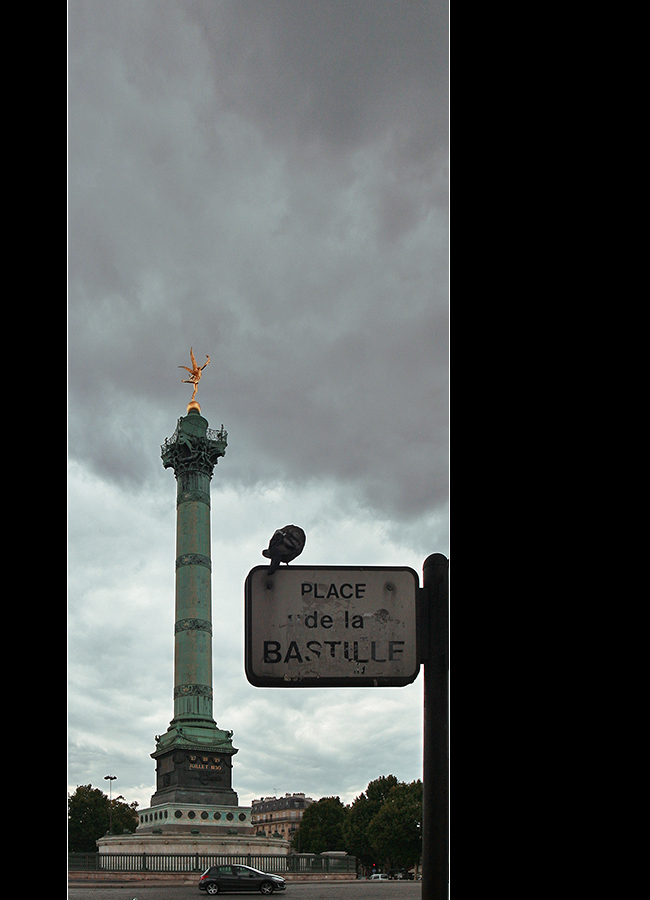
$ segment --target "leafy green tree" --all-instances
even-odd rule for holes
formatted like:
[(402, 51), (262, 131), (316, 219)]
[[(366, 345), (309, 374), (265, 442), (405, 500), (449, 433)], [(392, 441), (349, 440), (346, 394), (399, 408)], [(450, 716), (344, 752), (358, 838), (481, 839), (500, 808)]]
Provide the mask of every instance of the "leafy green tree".
[(387, 798), (391, 790), (400, 783), (396, 776), (392, 775), (382, 776), (370, 782), (366, 790), (366, 795), (368, 799), (373, 805), (373, 812), (376, 813)]
[(93, 852), (97, 851), (96, 840), (108, 832), (110, 819), (112, 813), (112, 832), (118, 835), (126, 831), (134, 831), (138, 824), (137, 801), (127, 805), (120, 796), (111, 801), (103, 791), (89, 784), (79, 786), (68, 799), (68, 848), (70, 852)]
[(367, 837), (374, 850), (387, 867), (410, 867), (418, 863), (421, 858), (422, 850), (422, 782), (418, 780), (409, 784), (399, 783), (392, 788), (378, 811), (373, 817), (368, 826)]
[(377, 854), (368, 837), (368, 826), (385, 801), (391, 789), (399, 783), (395, 775), (383, 776), (370, 782), (366, 790), (356, 798), (350, 806), (346, 826), (346, 848), (350, 854), (355, 856), (360, 864), (364, 867), (368, 867), (379, 861)]
[(119, 796), (112, 800), (112, 823), (113, 833), (120, 834), (127, 832), (134, 832), (139, 823), (138, 806), (137, 800), (129, 804), (120, 796)]
[(372, 817), (371, 804), (364, 792), (353, 801), (350, 806), (345, 829), (346, 848), (350, 854), (356, 857), (359, 864), (364, 867), (368, 867), (376, 862), (376, 855), (367, 836), (367, 830)]
[(344, 850), (346, 842), (344, 828), (348, 813), (348, 809), (343, 804), (338, 796), (322, 798), (313, 803), (305, 810), (300, 822), (299, 834), (294, 835), (293, 845), (296, 849), (300, 846), (300, 852), (307, 853), (319, 853), (330, 850)]

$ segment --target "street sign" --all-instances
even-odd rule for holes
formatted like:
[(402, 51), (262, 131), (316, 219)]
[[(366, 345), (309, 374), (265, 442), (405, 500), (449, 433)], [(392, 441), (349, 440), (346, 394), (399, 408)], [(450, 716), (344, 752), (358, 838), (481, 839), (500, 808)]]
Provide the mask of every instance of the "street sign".
[(245, 670), (248, 681), (257, 687), (321, 687), (402, 686), (413, 682), (419, 673), (419, 659), (416, 643), (416, 600), (419, 586), (417, 572), (407, 567), (352, 567), (291, 565), (281, 567), (272, 575), (268, 576), (268, 566), (257, 566), (250, 571), (245, 581)]

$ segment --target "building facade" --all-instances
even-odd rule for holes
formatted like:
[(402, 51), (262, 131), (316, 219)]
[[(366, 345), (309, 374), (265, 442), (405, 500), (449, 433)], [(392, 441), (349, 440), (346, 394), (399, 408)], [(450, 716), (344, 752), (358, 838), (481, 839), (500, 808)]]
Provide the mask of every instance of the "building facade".
[(306, 797), (304, 793), (287, 793), (282, 797), (265, 797), (259, 800), (253, 800), (251, 806), (251, 824), (256, 835), (265, 836), (271, 836), (276, 833), (289, 842), (297, 830), (305, 809), (315, 801), (311, 797)]

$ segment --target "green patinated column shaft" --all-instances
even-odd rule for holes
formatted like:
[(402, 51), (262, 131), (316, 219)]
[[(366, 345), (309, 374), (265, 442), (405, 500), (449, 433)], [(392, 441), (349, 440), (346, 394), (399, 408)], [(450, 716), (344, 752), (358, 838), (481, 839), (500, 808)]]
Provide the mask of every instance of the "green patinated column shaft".
[(210, 482), (214, 467), (220, 457), (224, 456), (227, 443), (225, 431), (215, 432), (209, 429), (207, 421), (195, 407), (179, 420), (176, 431), (162, 448), (163, 467), (173, 467), (177, 482), (177, 536), (176, 541), (174, 698), (174, 720), (213, 721), (212, 666), (211, 562), (210, 516)]
[(210, 526), (210, 477), (201, 472), (189, 471), (177, 474), (177, 518), (175, 610), (174, 707), (174, 718), (178, 720), (186, 718), (212, 720), (213, 712), (212, 677), (211, 553)]
[(231, 786), (232, 757), (237, 751), (232, 744), (232, 732), (219, 729), (213, 717), (210, 500), (210, 483), (215, 465), (226, 453), (227, 433), (210, 429), (197, 404), (190, 403), (187, 416), (179, 418), (175, 433), (161, 446), (162, 467), (173, 469), (177, 482), (177, 522), (175, 576), (174, 677), (174, 716), (165, 734), (156, 736), (156, 749), (152, 756), (157, 762), (157, 790), (152, 799), (152, 806), (166, 802), (237, 803), (237, 796)]

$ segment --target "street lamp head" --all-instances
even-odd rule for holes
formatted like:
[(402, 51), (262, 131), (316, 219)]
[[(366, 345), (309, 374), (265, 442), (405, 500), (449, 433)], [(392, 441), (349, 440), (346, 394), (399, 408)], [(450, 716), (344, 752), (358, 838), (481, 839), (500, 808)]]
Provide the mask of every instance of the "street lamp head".
[(117, 779), (117, 776), (113, 775), (104, 776), (104, 780), (109, 780), (109, 834), (112, 834), (112, 781)]

